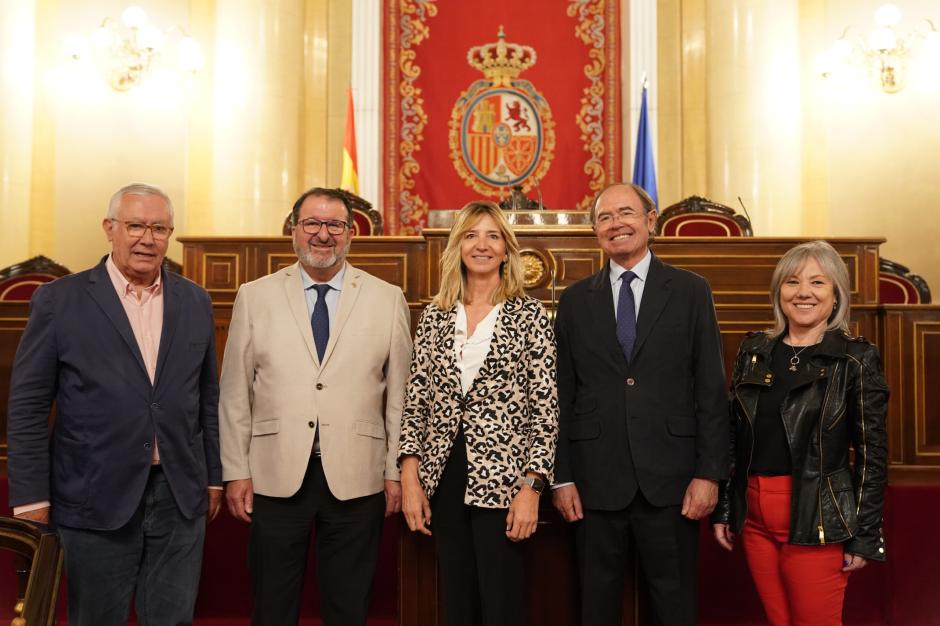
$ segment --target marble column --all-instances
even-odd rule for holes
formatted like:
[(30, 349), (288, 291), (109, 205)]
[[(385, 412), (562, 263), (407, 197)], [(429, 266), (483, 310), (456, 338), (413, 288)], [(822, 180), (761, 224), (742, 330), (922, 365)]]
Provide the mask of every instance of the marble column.
[(707, 70), (706, 97), (707, 125), (707, 195), (713, 200), (740, 209), (739, 195), (747, 208), (757, 235), (798, 235), (801, 231), (801, 153), (800, 38), (799, 1), (728, 0), (706, 3)]
[(0, 100), (0, 268), (30, 257), (30, 211), (34, 83), (34, 66), (35, 2), (27, 0), (0, 0), (0, 92), (3, 96)]

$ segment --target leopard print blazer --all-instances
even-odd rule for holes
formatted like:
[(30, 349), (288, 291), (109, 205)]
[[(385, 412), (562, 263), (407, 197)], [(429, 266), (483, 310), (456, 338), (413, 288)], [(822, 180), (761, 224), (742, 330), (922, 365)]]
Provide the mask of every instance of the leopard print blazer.
[(556, 378), (556, 347), (552, 325), (539, 301), (527, 296), (507, 299), (498, 315), (489, 351), (469, 391), (463, 394), (454, 348), (456, 309), (442, 310), (431, 304), (423, 312), (416, 331), (413, 355), (401, 425), (399, 456), (416, 455), (420, 458), (418, 475), (427, 497), (433, 496), (461, 424), (465, 434), (468, 462), (468, 477), (464, 503), (485, 508), (508, 508), (519, 487), (519, 481), (527, 471), (537, 472), (552, 480), (558, 429), (558, 409)]

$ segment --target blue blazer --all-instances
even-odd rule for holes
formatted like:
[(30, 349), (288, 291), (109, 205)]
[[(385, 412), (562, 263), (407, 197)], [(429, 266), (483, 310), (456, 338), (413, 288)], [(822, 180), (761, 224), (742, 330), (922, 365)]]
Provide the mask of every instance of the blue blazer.
[[(207, 512), (207, 486), (222, 484), (218, 437), (218, 384), (212, 309), (207, 291), (174, 273), (162, 272), (164, 316), (154, 384), (150, 380), (132, 330), (105, 266), (106, 257), (95, 267), (39, 287), (31, 300), (29, 319), (15, 358), (8, 407), (9, 486), (11, 507), (46, 500), (51, 501), (53, 522), (77, 528), (108, 530), (119, 528), (127, 522), (140, 504), (150, 471), (154, 436), (158, 439), (162, 466), (180, 512), (189, 520)], [(55, 400), (55, 418), (50, 432), (48, 417)]]

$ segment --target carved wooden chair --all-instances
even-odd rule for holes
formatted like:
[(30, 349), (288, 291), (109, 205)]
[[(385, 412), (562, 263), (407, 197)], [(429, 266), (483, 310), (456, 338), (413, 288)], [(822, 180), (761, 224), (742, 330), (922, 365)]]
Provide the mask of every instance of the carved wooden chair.
[(0, 270), (0, 301), (17, 302), (29, 302), (34, 292), (39, 286), (71, 273), (67, 268), (44, 256), (37, 256), (28, 260)]
[(63, 563), (63, 552), (58, 536), (44, 527), (28, 522), (8, 517), (0, 517), (0, 550), (10, 551), (15, 555), (16, 573), (18, 587), (17, 600), (11, 626), (51, 626), (55, 624), (55, 614)]
[(744, 216), (736, 214), (732, 208), (716, 203), (699, 196), (692, 196), (662, 210), (657, 220), (657, 231), (659, 235), (664, 236), (752, 237), (753, 233), (749, 220)]
[(168, 257), (164, 257), (162, 264), (163, 267), (166, 271), (175, 273), (181, 275), (183, 274), (183, 265), (173, 260)]
[[(383, 222), (381, 214), (372, 207), (371, 203), (357, 195), (344, 190), (336, 190), (344, 195), (352, 208), (353, 216), (353, 223), (350, 228), (353, 236), (375, 236), (383, 234)], [(291, 214), (287, 214), (282, 227), (282, 234), (289, 237), (292, 231)]]
[(909, 268), (896, 262), (881, 258), (879, 265), (879, 303), (884, 304), (931, 304), (931, 295), (929, 287), (924, 279), (920, 276), (910, 272)]

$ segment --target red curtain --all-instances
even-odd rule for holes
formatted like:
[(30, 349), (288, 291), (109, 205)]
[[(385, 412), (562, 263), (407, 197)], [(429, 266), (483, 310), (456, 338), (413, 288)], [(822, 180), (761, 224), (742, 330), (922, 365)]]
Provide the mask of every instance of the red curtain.
[[(383, 147), (384, 209), (387, 234), (417, 234), (426, 223), (428, 210), (458, 208), (470, 200), (483, 198), (497, 200), (509, 193), (508, 184), (520, 184), (532, 199), (540, 188), (546, 207), (553, 209), (586, 209), (597, 190), (620, 177), (619, 0), (489, 0), (473, 2), (446, 2), (435, 0), (387, 0), (384, 6), (384, 136)], [(505, 32), (506, 51), (500, 59), (498, 33)], [(475, 48), (477, 68), (468, 63), (468, 53)], [(488, 63), (492, 74), (486, 77), (482, 69)]]

